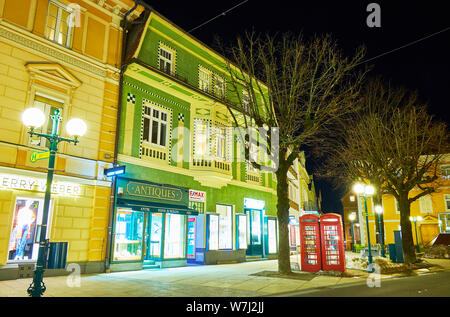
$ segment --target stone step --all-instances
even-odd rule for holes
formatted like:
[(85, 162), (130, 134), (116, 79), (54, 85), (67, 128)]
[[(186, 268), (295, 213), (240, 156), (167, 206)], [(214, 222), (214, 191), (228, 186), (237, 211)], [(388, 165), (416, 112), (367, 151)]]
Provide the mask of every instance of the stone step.
[(160, 269), (160, 266), (155, 264), (153, 265), (144, 265), (142, 269), (143, 270), (159, 269)]

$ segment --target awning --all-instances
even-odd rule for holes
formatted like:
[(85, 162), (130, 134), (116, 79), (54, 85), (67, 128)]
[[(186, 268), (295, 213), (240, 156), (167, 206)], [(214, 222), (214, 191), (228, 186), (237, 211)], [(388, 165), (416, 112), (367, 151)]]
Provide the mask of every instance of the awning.
[(136, 211), (143, 211), (161, 213), (171, 213), (187, 215), (198, 215), (198, 212), (185, 206), (179, 205), (170, 204), (148, 203), (141, 202), (137, 201), (118, 199), (117, 204), (118, 207), (122, 207), (129, 208)]

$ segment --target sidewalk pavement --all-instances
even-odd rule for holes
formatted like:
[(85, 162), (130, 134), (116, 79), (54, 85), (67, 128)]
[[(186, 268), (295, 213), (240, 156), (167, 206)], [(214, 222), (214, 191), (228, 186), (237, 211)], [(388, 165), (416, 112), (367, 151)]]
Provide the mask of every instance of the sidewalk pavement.
[[(194, 266), (125, 272), (82, 275), (78, 280), (73, 276), (44, 277), (46, 288), (45, 297), (252, 297), (269, 296), (293, 291), (317, 288), (338, 286), (353, 283), (366, 283), (367, 273), (363, 271), (347, 270), (357, 276), (349, 277), (339, 277), (302, 272), (302, 279), (293, 279), (279, 278), (251, 275), (265, 271), (277, 271), (277, 260), (266, 260), (264, 261), (247, 262), (236, 264)], [(33, 279), (27, 278), (7, 281), (0, 281), (0, 297), (16, 297), (27, 296), (26, 290)], [(450, 269), (450, 260), (441, 260), (429, 259), (429, 263), (440, 265), (445, 269)], [(296, 262), (300, 259), (296, 254), (291, 257), (291, 262)], [(393, 276), (381, 274), (381, 279), (394, 277)]]

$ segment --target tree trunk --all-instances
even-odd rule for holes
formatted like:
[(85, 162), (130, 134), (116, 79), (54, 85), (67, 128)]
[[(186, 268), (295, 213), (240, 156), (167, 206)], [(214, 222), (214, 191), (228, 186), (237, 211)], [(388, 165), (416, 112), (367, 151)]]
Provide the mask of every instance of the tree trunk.
[(279, 225), (279, 240), (278, 263), (278, 272), (281, 274), (290, 274), (291, 272), (290, 258), (289, 235), (288, 229), (289, 211), (289, 199), (288, 192), (287, 171), (284, 167), (280, 161), (280, 167), (276, 173), (277, 177), (277, 213)]
[(400, 195), (399, 203), (400, 213), (400, 221), (402, 237), (402, 245), (404, 260), (405, 264), (412, 264), (416, 262), (416, 256), (413, 238), (412, 225), (410, 219), (410, 204), (408, 200), (408, 193)]

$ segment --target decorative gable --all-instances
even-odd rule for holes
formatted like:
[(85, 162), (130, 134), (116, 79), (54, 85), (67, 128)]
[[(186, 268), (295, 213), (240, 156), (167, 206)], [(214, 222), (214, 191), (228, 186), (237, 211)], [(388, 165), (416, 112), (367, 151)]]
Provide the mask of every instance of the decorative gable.
[(75, 89), (81, 85), (81, 81), (80, 81), (62, 66), (58, 64), (54, 63), (27, 63), (25, 66), (30, 74), (30, 79), (33, 81), (38, 81), (45, 84), (46, 83), (64, 90), (69, 91)]

